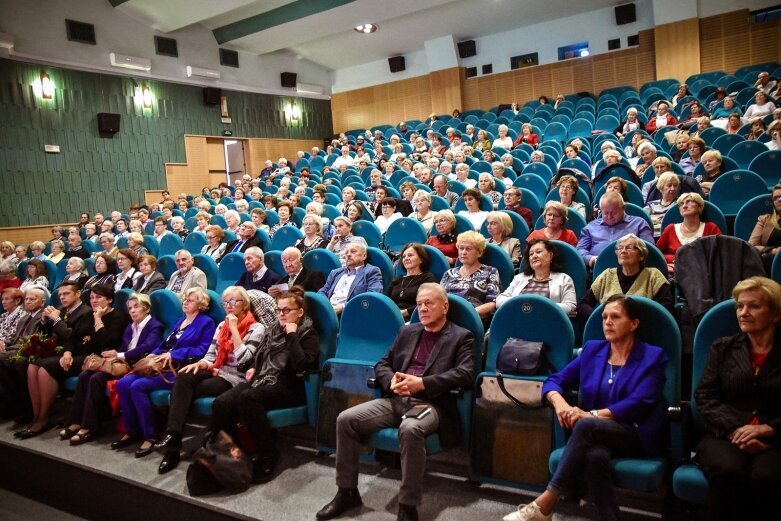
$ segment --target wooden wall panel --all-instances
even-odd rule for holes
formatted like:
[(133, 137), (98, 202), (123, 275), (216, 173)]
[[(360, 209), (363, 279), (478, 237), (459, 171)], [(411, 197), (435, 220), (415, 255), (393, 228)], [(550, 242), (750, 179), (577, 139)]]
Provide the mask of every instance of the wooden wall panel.
[(699, 21), (696, 17), (691, 19), (655, 26), (656, 58), (656, 74), (658, 78), (684, 78), (701, 72), (700, 51)]
[(434, 71), (429, 74), (430, 84), (430, 89), (435, 95), (431, 97), (431, 111), (439, 114), (450, 113), (455, 109), (460, 108), (463, 104), (461, 83), (464, 75), (463, 68), (455, 67), (449, 69)]
[(748, 10), (741, 10), (699, 20), (701, 57), (701, 67), (703, 71), (723, 70), (731, 74), (739, 67), (756, 63), (781, 62), (781, 21), (777, 20), (755, 23)]

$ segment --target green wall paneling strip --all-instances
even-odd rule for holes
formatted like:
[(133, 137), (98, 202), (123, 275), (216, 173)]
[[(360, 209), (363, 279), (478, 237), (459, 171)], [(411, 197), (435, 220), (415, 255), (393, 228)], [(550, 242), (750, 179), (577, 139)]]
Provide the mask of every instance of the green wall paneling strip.
[[(222, 125), (218, 106), (203, 105), (202, 88), (143, 79), (70, 70), (0, 59), (0, 174), (4, 193), (0, 207), (0, 228), (76, 221), (82, 210), (105, 212), (116, 208), (125, 209), (133, 202), (142, 202), (144, 190), (165, 188), (164, 163), (185, 161), (184, 134), (221, 135), (226, 128), (241, 137), (320, 140), (332, 132), (330, 101), (226, 91), (232, 125)], [(121, 131), (110, 138), (100, 137), (97, 128), (97, 115), (101, 111), (121, 114)], [(53, 100), (40, 100), (33, 91), (42, 70), (48, 73), (55, 87)], [(133, 94), (143, 84), (148, 85), (154, 97), (151, 109), (143, 109), (136, 105)], [(283, 108), (293, 100), (302, 113), (298, 125), (287, 126)], [(42, 151), (45, 144), (60, 145), (60, 154), (47, 154)]]

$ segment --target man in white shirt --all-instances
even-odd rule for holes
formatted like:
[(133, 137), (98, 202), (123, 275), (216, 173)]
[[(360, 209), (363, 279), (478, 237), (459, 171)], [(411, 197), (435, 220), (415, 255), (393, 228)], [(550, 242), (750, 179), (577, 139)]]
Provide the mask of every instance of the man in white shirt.
[(331, 166), (332, 170), (339, 170), (343, 165), (347, 167), (354, 165), (354, 161), (350, 154), (350, 147), (346, 145), (341, 147), (341, 156), (334, 161)]
[(348, 243), (345, 253), (345, 267), (331, 271), (324, 286), (318, 292), (328, 298), (336, 313), (340, 314), (348, 300), (361, 293), (370, 292), (383, 292), (383, 284), (382, 275), (379, 268), (365, 263), (367, 258), (366, 248), (362, 243)]

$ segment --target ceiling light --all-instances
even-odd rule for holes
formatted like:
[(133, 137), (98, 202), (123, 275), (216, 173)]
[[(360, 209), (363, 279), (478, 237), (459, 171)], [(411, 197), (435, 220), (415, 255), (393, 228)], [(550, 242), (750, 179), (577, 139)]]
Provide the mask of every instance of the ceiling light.
[(373, 33), (378, 29), (378, 25), (371, 23), (365, 23), (354, 27), (354, 30), (360, 33), (367, 34)]

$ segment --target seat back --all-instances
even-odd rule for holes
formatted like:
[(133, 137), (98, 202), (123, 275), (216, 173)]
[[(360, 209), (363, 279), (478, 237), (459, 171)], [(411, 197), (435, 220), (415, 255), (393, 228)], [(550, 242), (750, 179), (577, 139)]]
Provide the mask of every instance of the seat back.
[(275, 231), (271, 244), (271, 249), (274, 250), (282, 251), (286, 248), (294, 245), (299, 240), (303, 238), (303, 234), (300, 229), (294, 226), (282, 226)]
[(365, 239), (368, 246), (378, 247), (382, 239), (382, 234), (378, 227), (372, 222), (364, 220), (359, 220), (353, 223), (351, 231), (353, 235), (362, 237)]
[(757, 196), (765, 195), (767, 191), (765, 180), (754, 172), (746, 170), (735, 170), (723, 174), (716, 179), (709, 194), (709, 201), (726, 216), (736, 216), (743, 204)]
[(574, 342), (574, 332), (570, 321), (562, 309), (549, 299), (536, 295), (527, 294), (513, 297), (506, 301), (497, 311), (490, 325), (488, 343), (486, 351), (485, 373), (496, 373), (496, 361), (502, 347), (510, 336), (530, 341), (544, 342), (546, 346), (546, 356), (554, 372), (563, 369), (571, 359)]
[(377, 293), (363, 293), (348, 301), (342, 313), (335, 358), (370, 362), (372, 365), (386, 354), (397, 334), (399, 329), (404, 325), (404, 321), (396, 304), (387, 296)]
[(578, 302), (584, 296), (587, 290), (588, 279), (588, 275), (584, 260), (575, 247), (565, 242), (556, 240), (552, 242), (556, 247), (560, 255), (564, 266), (562, 271), (571, 277), (575, 287), (576, 295)]
[[(723, 234), (726, 234), (728, 230), (725, 216), (716, 205), (709, 201), (705, 201), (705, 206), (701, 216), (702, 221), (707, 222), (712, 222), (717, 225)], [(679, 207), (673, 204), (665, 214), (662, 221), (661, 228), (663, 230), (670, 224), (683, 222)]]
[(184, 248), (192, 254), (199, 254), (203, 248), (203, 247), (207, 245), (207, 240), (205, 234), (202, 232), (192, 232), (188, 234), (184, 241)]
[(764, 179), (769, 189), (778, 184), (781, 177), (781, 150), (768, 150), (761, 153), (752, 160), (748, 169), (756, 173)]
[(218, 268), (218, 279), (215, 291), (221, 295), (226, 287), (233, 285), (239, 280), (246, 270), (244, 262), (244, 254), (240, 252), (231, 252), (224, 256), (221, 261)]
[(372, 247), (367, 247), (367, 264), (370, 264), (379, 268), (382, 274), (383, 284), (383, 289), (386, 290), (389, 286), (393, 278), (393, 266), (390, 259), (386, 253), (378, 248)]
[(194, 265), (200, 269), (205, 273), (207, 280), (207, 288), (213, 290), (216, 288), (219, 277), (218, 271), (218, 267), (215, 260), (210, 256), (203, 254), (198, 254), (193, 256)]
[(143, 244), (149, 253), (149, 254), (159, 258), (159, 243), (155, 237), (151, 235), (144, 235), (143, 237), (144, 239)]
[(167, 255), (174, 255), (178, 250), (185, 248), (182, 239), (174, 233), (167, 233), (161, 238), (158, 251), (158, 256)]
[(149, 294), (152, 305), (151, 314), (165, 326), (165, 337), (172, 331), (174, 325), (184, 314), (182, 310), (181, 302), (175, 294), (169, 290), (165, 289), (160, 289)]
[(207, 293), (210, 297), (209, 306), (206, 312), (213, 320), (218, 325), (225, 319), (226, 313), (222, 304), (221, 293), (208, 289), (207, 288)]
[(271, 271), (275, 273), (280, 277), (282, 277), (286, 275), (283, 264), (281, 258), (282, 251), (277, 250), (271, 250), (264, 253), (264, 263)]
[[(318, 361), (318, 369), (322, 370), (326, 360), (333, 358), (336, 352), (337, 340), (339, 329), (339, 321), (330, 303), (326, 297), (314, 292), (306, 292), (306, 299), (307, 313), (319, 335), (320, 349)], [(310, 376), (306, 382), (307, 404), (307, 418), (310, 426), (315, 426), (317, 419), (318, 399), (320, 388), (320, 374)]]
[[(429, 257), (429, 266), (428, 271), (432, 273), (436, 280), (440, 280), (444, 274), (450, 267), (449, 263), (443, 253), (433, 246), (426, 244), (422, 245)], [(406, 270), (404, 267), (402, 262), (396, 262), (394, 272), (397, 277), (406, 275)]]
[(734, 231), (735, 236), (744, 240), (748, 240), (755, 226), (760, 215), (768, 214), (773, 211), (771, 196), (768, 194), (758, 196), (746, 202), (739, 210), (735, 218)]
[(304, 254), (302, 261), (304, 267), (322, 273), (326, 279), (332, 270), (340, 268), (341, 264), (337, 256), (329, 250), (319, 248), (317, 249), (311, 250)]
[(514, 269), (511, 258), (506, 251), (496, 244), (488, 243), (481, 259), (484, 264), (494, 267), (498, 270), (501, 283), (502, 289), (506, 289), (512, 281), (514, 274)]
[(396, 220), (389, 226), (384, 239), (384, 244), (387, 250), (396, 252), (400, 251), (407, 244), (411, 242), (425, 243), (427, 237), (425, 229), (422, 224), (415, 219), (406, 217)]
[(157, 268), (156, 270), (162, 274), (166, 280), (166, 281), (170, 279), (173, 274), (177, 269), (175, 261), (175, 257), (172, 255), (165, 255), (167, 256), (162, 256), (157, 259)]

